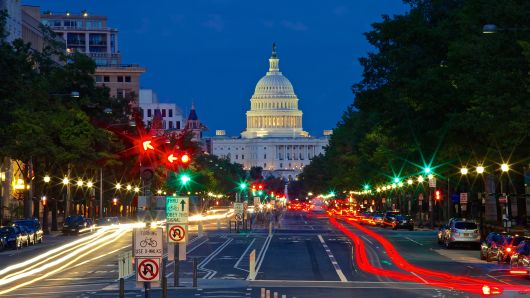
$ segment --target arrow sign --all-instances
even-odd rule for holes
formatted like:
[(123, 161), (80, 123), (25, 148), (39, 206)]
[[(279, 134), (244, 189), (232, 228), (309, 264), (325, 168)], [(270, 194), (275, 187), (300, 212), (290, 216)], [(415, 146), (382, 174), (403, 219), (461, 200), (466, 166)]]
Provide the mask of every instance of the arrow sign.
[(172, 154), (170, 154), (167, 159), (168, 159), (169, 162), (172, 163), (176, 160), (177, 160), (179, 159)]
[(146, 152), (149, 149), (154, 150), (154, 148), (151, 144), (151, 140), (147, 141), (144, 141), (143, 143), (143, 147)]
[(184, 209), (186, 204), (185, 200), (183, 200), (180, 202), (181, 206), (181, 211), (182, 211), (186, 210)]
[(184, 242), (186, 241), (185, 237), (186, 235), (186, 231), (185, 226), (182, 225), (168, 224), (168, 235), (169, 241), (173, 243)]
[(137, 258), (135, 263), (138, 264), (137, 269), (137, 281), (149, 282), (160, 281), (160, 262), (161, 262), (159, 258)]

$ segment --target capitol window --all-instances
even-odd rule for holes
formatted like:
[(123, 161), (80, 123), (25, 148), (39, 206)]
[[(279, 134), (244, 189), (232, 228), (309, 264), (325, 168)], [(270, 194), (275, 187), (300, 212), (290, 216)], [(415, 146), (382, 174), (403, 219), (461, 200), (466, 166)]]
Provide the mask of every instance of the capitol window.
[(244, 155), (241, 155), (241, 159), (243, 160), (244, 159)]

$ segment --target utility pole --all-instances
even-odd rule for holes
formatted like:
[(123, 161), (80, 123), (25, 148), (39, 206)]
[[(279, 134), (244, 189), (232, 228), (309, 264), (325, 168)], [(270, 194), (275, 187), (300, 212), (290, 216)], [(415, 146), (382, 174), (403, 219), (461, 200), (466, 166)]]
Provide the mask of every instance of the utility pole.
[(99, 218), (103, 218), (103, 170), (104, 169), (100, 168), (100, 186), (99, 203)]

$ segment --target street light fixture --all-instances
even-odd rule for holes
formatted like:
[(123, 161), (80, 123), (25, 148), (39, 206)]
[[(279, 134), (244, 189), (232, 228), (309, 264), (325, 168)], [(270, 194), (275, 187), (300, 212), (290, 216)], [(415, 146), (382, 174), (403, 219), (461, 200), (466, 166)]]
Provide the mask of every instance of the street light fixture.
[(126, 187), (127, 192), (128, 191), (131, 191), (132, 187), (129, 183)]
[(84, 183), (83, 180), (79, 179), (76, 184), (78, 187), (82, 187)]
[(88, 181), (87, 183), (87, 187), (90, 188), (94, 187), (93, 186), (93, 182), (92, 181)]
[(430, 174), (427, 176), (429, 180), (432, 180), (434, 177), (434, 175), (432, 174)]
[(463, 175), (467, 175), (468, 173), (468, 169), (465, 167), (464, 167), (460, 169), (460, 173)]
[(424, 177), (420, 175), (417, 179), (419, 183), (423, 183), (424, 181)]
[(508, 172), (510, 169), (508, 164), (504, 163), (501, 165), (501, 171), (504, 172)]
[(476, 168), (476, 172), (479, 174), (483, 174), (485, 170), (486, 169), (482, 166), (477, 166)]
[(160, 188), (157, 192), (157, 194), (161, 195), (162, 194), (162, 190)]
[(50, 176), (46, 175), (43, 179), (43, 180), (45, 183), (49, 183), (51, 180)]
[(70, 182), (68, 177), (64, 177), (62, 181), (63, 185), (68, 185), (69, 183)]
[(120, 183), (116, 183), (115, 188), (118, 190), (122, 189), (121, 188), (121, 184)]
[(140, 187), (134, 187), (134, 192), (138, 193), (140, 189), (138, 188)]
[(407, 182), (410, 186), (411, 185), (413, 184), (413, 180), (412, 179), (408, 179)]

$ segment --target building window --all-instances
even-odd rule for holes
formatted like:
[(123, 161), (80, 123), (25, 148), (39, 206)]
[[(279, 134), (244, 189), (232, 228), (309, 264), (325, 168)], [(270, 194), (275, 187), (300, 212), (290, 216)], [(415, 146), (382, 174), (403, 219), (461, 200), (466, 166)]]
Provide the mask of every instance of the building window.
[(244, 155), (241, 155), (241, 159), (243, 160), (244, 159)]
[(104, 82), (110, 82), (110, 77), (108, 76), (104, 76), (103, 79)]
[(267, 163), (264, 163), (264, 170), (267, 166)]
[(100, 83), (103, 82), (103, 77), (100, 75), (96, 75), (95, 78), (96, 83)]
[(181, 124), (180, 121), (176, 121), (176, 129), (180, 129), (181, 128)]
[(236, 161), (238, 159), (238, 155), (236, 153), (235, 157)]
[(130, 84), (131, 80), (131, 76), (125, 76), (125, 82), (129, 82)]
[(118, 76), (117, 78), (117, 82), (123, 82), (123, 76)]
[(147, 117), (152, 117), (152, 111), (153, 110), (149, 109), (147, 111)]
[(162, 109), (162, 117), (166, 117), (166, 109)]
[(117, 89), (117, 97), (120, 98), (125, 98), (127, 96), (128, 90), (122, 89)]
[(173, 110), (172, 109), (168, 109), (168, 111), (169, 117), (173, 117)]
[(169, 127), (169, 129), (173, 129), (173, 121), (168, 121)]
[(267, 155), (265, 153), (263, 158), (266, 159), (267, 157)]

